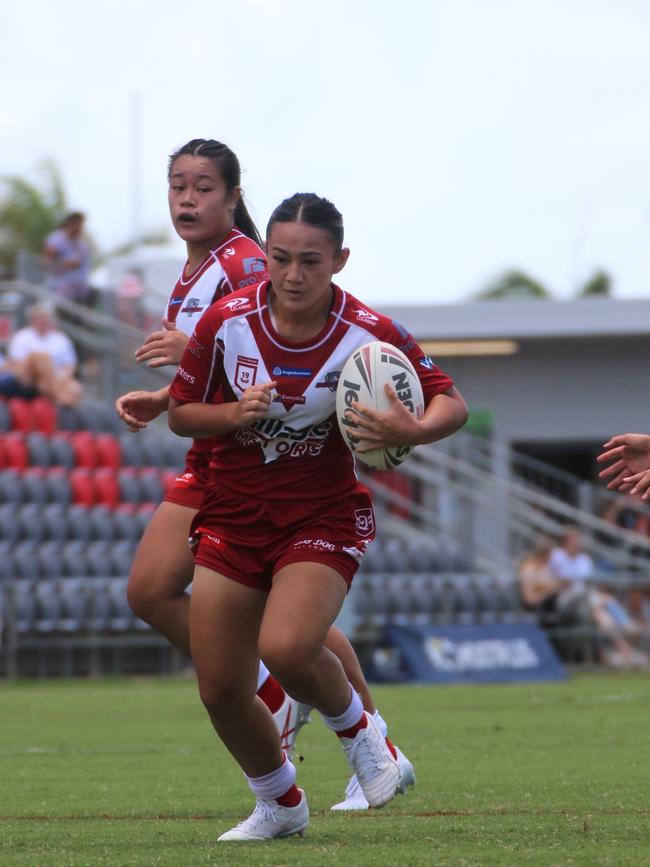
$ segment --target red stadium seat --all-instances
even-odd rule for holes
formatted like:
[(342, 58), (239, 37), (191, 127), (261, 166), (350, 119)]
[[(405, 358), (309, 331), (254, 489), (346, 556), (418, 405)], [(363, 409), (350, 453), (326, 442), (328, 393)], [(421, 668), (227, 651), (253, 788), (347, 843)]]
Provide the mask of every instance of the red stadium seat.
[(54, 405), (48, 400), (44, 398), (36, 398), (31, 403), (31, 409), (33, 422), (35, 430), (47, 435), (52, 435), (57, 429), (57, 411)]
[(29, 433), (34, 429), (34, 420), (29, 402), (19, 398), (13, 398), (8, 401), (11, 423), (11, 430)]
[(178, 474), (175, 470), (168, 469), (161, 472), (161, 479), (163, 487), (163, 495), (166, 495), (169, 491), (174, 485)]
[(120, 486), (116, 475), (113, 469), (106, 467), (101, 467), (95, 471), (94, 476), (96, 503), (103, 505), (111, 509), (116, 508), (120, 501)]
[(96, 490), (93, 476), (89, 468), (85, 467), (76, 467), (70, 474), (70, 480), (72, 491), (72, 500), (74, 504), (79, 504), (89, 507), (95, 505), (96, 501)]
[(93, 469), (97, 466), (97, 454), (93, 435), (86, 431), (74, 432), (70, 437), (70, 441), (74, 450), (75, 462), (75, 467)]
[(100, 434), (95, 437), (95, 448), (98, 466), (109, 468), (116, 470), (122, 466), (122, 454), (120, 444), (116, 437), (109, 434)]
[(25, 470), (29, 465), (29, 452), (25, 436), (20, 433), (9, 433), (2, 436), (1, 440), (0, 457), (0, 468), (15, 469), (19, 471)]

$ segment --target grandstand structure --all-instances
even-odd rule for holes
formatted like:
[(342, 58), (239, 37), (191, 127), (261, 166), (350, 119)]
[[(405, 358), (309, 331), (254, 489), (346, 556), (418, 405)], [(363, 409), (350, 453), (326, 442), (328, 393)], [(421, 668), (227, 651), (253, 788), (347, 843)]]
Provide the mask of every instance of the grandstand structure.
[[(127, 431), (114, 413), (113, 397), (135, 387), (159, 386), (166, 374), (136, 367), (131, 354), (144, 335), (133, 329), (124, 329), (114, 318), (59, 301), (66, 328), (81, 347), (99, 357), (101, 374), (93, 386), (95, 393), (76, 409), (58, 409), (43, 399), (0, 401), (0, 677), (176, 670), (187, 663), (167, 643), (134, 616), (127, 605), (125, 588), (134, 551), (150, 515), (183, 464), (187, 441), (173, 436), (162, 423), (135, 435)], [(582, 529), (590, 552), (603, 571), (597, 577), (620, 593), (648, 582), (650, 539), (612, 525), (597, 516), (611, 494), (569, 474), (522, 455), (498, 440), (462, 433), (443, 443), (421, 448), (395, 472), (364, 472), (376, 502), (378, 536), (365, 558), (339, 623), (362, 648), (371, 648), (386, 624), (511, 623), (531, 618), (521, 607), (515, 576), (517, 562), (541, 535), (558, 535), (568, 522)], [(40, 288), (6, 283), (0, 292), (0, 315), (11, 315), (14, 328), (26, 301), (43, 298)], [(640, 505), (637, 510), (650, 518), (650, 510)]]

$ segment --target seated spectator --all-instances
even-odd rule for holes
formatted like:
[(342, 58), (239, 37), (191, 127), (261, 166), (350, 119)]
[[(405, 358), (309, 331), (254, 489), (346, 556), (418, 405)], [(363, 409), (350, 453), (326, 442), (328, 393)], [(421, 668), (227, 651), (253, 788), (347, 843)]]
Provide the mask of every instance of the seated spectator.
[(94, 294), (88, 282), (91, 262), (91, 253), (89, 245), (83, 237), (83, 230), (85, 218), (81, 212), (72, 212), (66, 216), (58, 228), (46, 238), (42, 255), (44, 264), (49, 276), (48, 286), (55, 295), (83, 304), (91, 304)]
[(553, 547), (553, 542), (549, 539), (542, 539), (531, 552), (521, 560), (518, 570), (519, 587), (522, 604), (525, 609), (536, 613), (540, 624), (548, 624), (557, 620), (557, 600), (559, 593), (565, 588), (565, 582), (554, 576), (550, 569), (550, 560)]
[(28, 310), (29, 325), (15, 333), (9, 342), (6, 359), (0, 372), (0, 393), (6, 397), (23, 397), (29, 399), (38, 396), (43, 396), (62, 406), (72, 406), (78, 403), (82, 394), (82, 386), (74, 376), (77, 360), (73, 344), (65, 334), (56, 328), (52, 313), (42, 305), (36, 305)]
[(551, 575), (562, 582), (563, 587), (556, 597), (556, 607), (561, 618), (594, 623), (610, 641), (614, 648), (613, 652), (604, 656), (604, 661), (613, 666), (629, 667), (648, 665), (648, 659), (646, 655), (635, 650), (627, 639), (638, 635), (639, 627), (617, 599), (611, 594), (592, 587), (589, 583), (594, 574), (594, 565), (590, 556), (584, 551), (582, 535), (576, 527), (568, 527), (558, 545), (551, 552), (548, 565)]

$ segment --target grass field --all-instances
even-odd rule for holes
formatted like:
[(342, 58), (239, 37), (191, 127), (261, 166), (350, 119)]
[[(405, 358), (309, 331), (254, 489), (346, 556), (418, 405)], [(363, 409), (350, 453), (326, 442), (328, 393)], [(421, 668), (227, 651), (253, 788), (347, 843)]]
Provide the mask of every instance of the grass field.
[(340, 748), (318, 719), (302, 732), (299, 745), (306, 758), (299, 768), (299, 783), (308, 793), (313, 820), (306, 838), (257, 844), (215, 844), (216, 836), (250, 811), (251, 798), (239, 772), (212, 734), (191, 679), (34, 682), (0, 686), (0, 865), (13, 865), (183, 865), (447, 865), (650, 865), (650, 680), (645, 674), (579, 676), (563, 684), (525, 686), (376, 688), (376, 697), (394, 738), (415, 764), (419, 786), (384, 810), (354, 815), (331, 814), (327, 808), (341, 797), (348, 771)]

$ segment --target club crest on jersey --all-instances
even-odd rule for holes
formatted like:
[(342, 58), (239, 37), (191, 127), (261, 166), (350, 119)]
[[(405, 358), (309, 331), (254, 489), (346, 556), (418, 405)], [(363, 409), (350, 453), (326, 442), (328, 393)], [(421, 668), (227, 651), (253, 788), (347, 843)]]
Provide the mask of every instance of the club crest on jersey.
[(324, 380), (317, 382), (315, 386), (317, 388), (328, 388), (332, 392), (336, 392), (340, 376), (341, 371), (335, 370), (337, 371), (330, 371), (325, 374)]
[(376, 325), (379, 321), (379, 317), (373, 314), (370, 311), (360, 308), (355, 311), (358, 321), (370, 325)]
[(256, 358), (249, 358), (238, 354), (235, 372), (235, 385), (243, 391), (247, 388), (255, 384), (259, 360)]
[(371, 508), (355, 509), (356, 532), (361, 538), (373, 535), (375, 529), (373, 512)]
[(204, 306), (200, 306), (200, 299), (196, 298), (189, 298), (186, 306), (182, 308), (180, 312), (185, 314), (190, 317), (194, 314), (202, 312), (204, 310)]
[(224, 302), (224, 306), (228, 308), (229, 310), (234, 311), (245, 309), (250, 306), (250, 300), (246, 298), (237, 298)]

